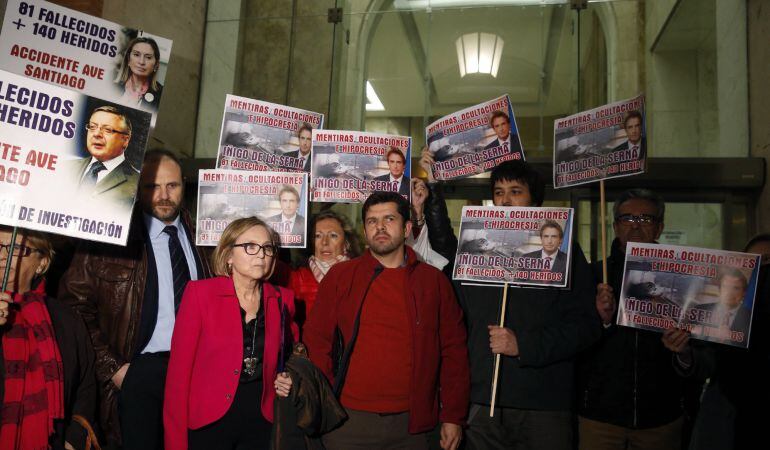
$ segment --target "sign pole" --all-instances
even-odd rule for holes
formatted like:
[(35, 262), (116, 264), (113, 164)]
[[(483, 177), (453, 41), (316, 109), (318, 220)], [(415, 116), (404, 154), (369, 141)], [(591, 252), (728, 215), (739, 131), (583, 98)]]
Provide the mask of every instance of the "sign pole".
[(18, 227), (14, 225), (13, 229), (10, 244), (9, 242), (8, 252), (2, 285), (0, 289), (2, 292), (6, 291), (8, 279), (10, 272), (14, 248), (15, 248), (15, 242), (17, 234)]
[(608, 277), (606, 251), (606, 217), (605, 184), (603, 178), (600, 182), (600, 217), (601, 239), (601, 252), (600, 252), (602, 260), (602, 279), (604, 284), (607, 284)]
[[(494, 411), (496, 399), (497, 387), (501, 358), (501, 354), (495, 354), (495, 362), (492, 386), (491, 398), (489, 416), (494, 418)], [(504, 286), (501, 310), (499, 325), (500, 327), (504, 326), (505, 317), (507, 301), (507, 293), (509, 284), (506, 282)]]

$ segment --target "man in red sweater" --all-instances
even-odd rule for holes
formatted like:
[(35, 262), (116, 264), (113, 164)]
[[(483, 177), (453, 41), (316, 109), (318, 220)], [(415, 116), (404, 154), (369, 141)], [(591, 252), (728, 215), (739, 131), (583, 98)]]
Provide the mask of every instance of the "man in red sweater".
[[(316, 303), (304, 329), (304, 339), (312, 361), (333, 381), (350, 419), (339, 428), (324, 436), (323, 442), (328, 450), (385, 448), (428, 449), (427, 433), (441, 421), (441, 448), (455, 450), (460, 442), (469, 402), (469, 366), (462, 313), (449, 281), (440, 271), (429, 265), (418, 261), (413, 250), (404, 245), (405, 237), (411, 230), (408, 201), (396, 193), (373, 193), (363, 205), (364, 232), (369, 248), (361, 257), (334, 265), (320, 284)], [(343, 357), (338, 370), (333, 374), (332, 348), (337, 327), (341, 332), (349, 358)]]

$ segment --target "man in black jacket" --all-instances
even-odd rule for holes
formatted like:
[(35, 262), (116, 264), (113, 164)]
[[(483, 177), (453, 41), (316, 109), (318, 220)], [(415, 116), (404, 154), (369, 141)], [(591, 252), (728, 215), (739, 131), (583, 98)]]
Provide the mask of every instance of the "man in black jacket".
[(608, 261), (608, 284), (602, 283), (602, 262), (594, 263), (594, 277), (597, 283), (596, 307), (603, 324), (602, 339), (582, 355), (579, 365), (579, 390), (578, 401), (580, 450), (622, 449), (679, 450), (683, 420), (682, 400), (684, 393), (683, 381), (673, 368), (672, 353), (664, 345), (660, 333), (615, 325), (617, 313), (617, 303), (622, 283), (627, 242), (655, 243), (663, 231), (665, 204), (659, 196), (646, 189), (632, 189), (621, 194), (613, 206), (615, 236)]
[[(572, 402), (574, 397), (574, 360), (578, 352), (588, 347), (599, 337), (600, 328), (594, 305), (595, 290), (590, 268), (579, 246), (573, 243), (571, 287), (565, 289), (551, 288), (513, 287), (509, 289), (505, 326), (497, 327), (503, 288), (455, 283), (455, 288), (466, 318), (471, 375), (471, 401), (466, 438), (468, 449), (498, 449), (521, 448), (549, 450), (571, 450), (573, 442)], [(525, 162), (509, 160), (493, 170), (490, 180), (494, 205), (499, 206), (541, 206), (544, 199), (545, 184), (541, 175)], [(502, 354), (494, 418), (488, 417), (495, 354)], [(429, 184), (432, 194), (441, 188), (430, 176), (433, 159), (430, 151), (424, 150), (421, 164), (429, 175)], [(450, 221), (443, 208), (443, 215), (430, 210), (430, 202), (426, 207), (426, 222), (439, 221), (443, 229)], [(431, 233), (431, 247), (445, 255), (442, 243), (434, 240)]]

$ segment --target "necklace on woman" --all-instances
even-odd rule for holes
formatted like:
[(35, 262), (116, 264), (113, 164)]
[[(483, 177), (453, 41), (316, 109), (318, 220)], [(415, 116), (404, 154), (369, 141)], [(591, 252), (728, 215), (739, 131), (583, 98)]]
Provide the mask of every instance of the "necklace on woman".
[(256, 373), (256, 369), (259, 358), (255, 356), (256, 337), (258, 325), (258, 312), (256, 317), (255, 317), (253, 326), (254, 330), (252, 340), (251, 352), (249, 357), (244, 358), (243, 362), (244, 368), (244, 372), (250, 377)]

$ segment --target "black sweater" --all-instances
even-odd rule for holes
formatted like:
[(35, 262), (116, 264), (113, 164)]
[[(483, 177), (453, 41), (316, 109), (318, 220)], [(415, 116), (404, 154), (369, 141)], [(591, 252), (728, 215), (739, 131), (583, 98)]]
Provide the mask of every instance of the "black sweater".
[[(579, 246), (575, 243), (572, 249), (571, 287), (566, 288), (509, 287), (505, 326), (513, 330), (518, 340), (519, 357), (502, 356), (496, 406), (537, 410), (570, 410), (574, 397), (574, 361), (577, 354), (589, 346), (600, 336), (601, 328), (594, 304), (596, 291), (591, 270)], [(454, 282), (456, 293), (464, 312), (468, 335), (468, 345), (471, 373), (471, 403), (489, 405), (494, 365), (494, 356), (490, 350), (488, 325), (498, 325), (503, 287), (470, 285)], [(440, 185), (430, 183), (431, 195), (436, 201), (427, 201), (425, 215), (430, 231), (430, 243), (434, 250), (449, 258), (452, 267), (457, 244), (442, 196), (434, 196)]]
[[(590, 419), (629, 428), (644, 428), (657, 427), (671, 422), (682, 415), (683, 379), (675, 372), (672, 362), (672, 354), (661, 342), (662, 333), (614, 325), (614, 318), (611, 326), (603, 330), (602, 338), (581, 356), (579, 364), (579, 380), (578, 411), (580, 415)], [(616, 239), (613, 243), (611, 253), (608, 259), (608, 283), (613, 288), (616, 302), (621, 291), (625, 257)], [(601, 282), (602, 272), (601, 261), (593, 265), (596, 284)]]

